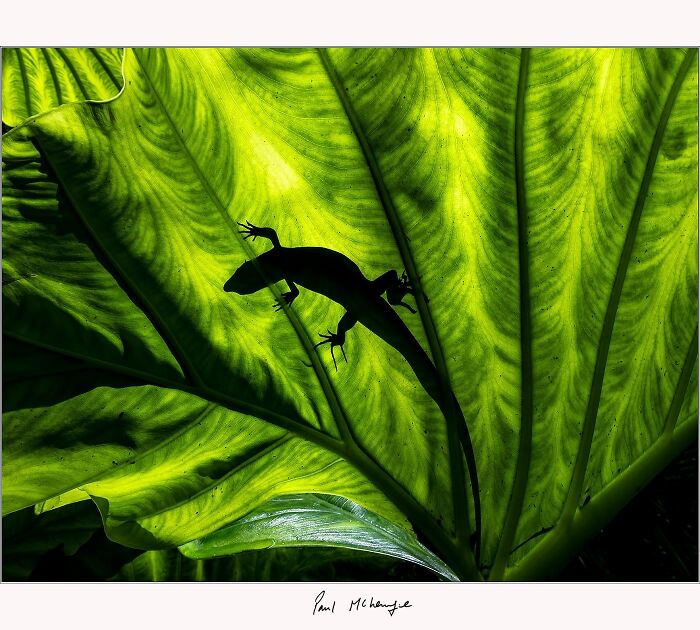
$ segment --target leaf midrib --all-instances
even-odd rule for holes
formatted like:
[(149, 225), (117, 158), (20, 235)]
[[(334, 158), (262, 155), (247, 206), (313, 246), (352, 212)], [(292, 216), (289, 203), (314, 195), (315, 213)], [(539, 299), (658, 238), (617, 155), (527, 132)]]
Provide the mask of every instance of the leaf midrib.
[(248, 415), (252, 415), (286, 430), (293, 432), (303, 438), (321, 445), (332, 450), (337, 449), (342, 443), (333, 437), (319, 431), (310, 425), (303, 425), (294, 419), (243, 400), (206, 387), (195, 387), (183, 382), (171, 380), (151, 373), (142, 372), (133, 368), (98, 359), (90, 356), (25, 337), (17, 333), (5, 330), (3, 334), (19, 341), (54, 353), (83, 361), (108, 372), (141, 380), (146, 385), (181, 391), (224, 407), (232, 411)]
[(525, 96), (528, 78), (530, 51), (524, 48), (521, 53), (516, 99), (514, 156), (515, 170), (517, 227), (519, 279), (520, 342), (521, 354), (521, 424), (519, 434), (519, 443), (513, 485), (502, 532), (494, 562), (490, 579), (501, 579), (504, 572), (508, 556), (512, 553), (513, 542), (522, 510), (529, 473), (531, 455), (533, 412), (533, 374), (531, 314), (529, 275), (528, 212), (525, 193), (524, 132)]

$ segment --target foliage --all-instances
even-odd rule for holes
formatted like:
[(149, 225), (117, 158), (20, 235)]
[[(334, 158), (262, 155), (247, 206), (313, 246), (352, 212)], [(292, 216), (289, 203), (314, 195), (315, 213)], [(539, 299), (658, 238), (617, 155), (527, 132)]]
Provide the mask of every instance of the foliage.
[[(128, 547), (154, 551), (226, 541), (226, 552), (261, 548), (252, 516), (275, 506), (273, 535), (283, 541), (299, 522), (295, 501), (315, 502), (302, 526), (329, 525), (316, 539), (298, 537), (297, 544), (342, 545), (412, 558), (447, 577), (509, 579), (548, 576), (697, 434), (697, 375), (697, 54), (682, 50), (296, 50), (126, 50), (123, 63), (124, 89), (115, 99), (57, 106), (37, 74), (2, 80), (10, 105), (20, 101), (18, 88), (49, 111), (20, 123), (38, 109), (14, 107), (3, 142), (3, 515), (36, 505), (46, 512), (89, 498), (98, 506), (108, 538)], [(415, 310), (396, 312), (433, 362), (445, 398), (453, 392), (460, 408), (449, 414), (424, 387), (401, 352), (359, 324), (348, 333), (345, 362), (336, 369), (328, 351), (314, 349), (318, 332), (334, 327), (344, 313), (339, 304), (304, 288), (291, 307), (274, 312), (283, 285), (243, 296), (222, 291), (232, 272), (270, 247), (265, 241), (244, 240), (236, 222), (275, 228), (284, 247), (321, 246), (348, 256), (369, 279), (404, 268), (415, 294)], [(457, 439), (462, 415), (469, 427), (479, 482), (480, 538), (468, 449)], [(335, 495), (351, 502), (312, 498), (315, 494)]]
[(116, 96), (123, 84), (121, 69), (122, 50), (114, 48), (4, 48), (2, 52), (2, 122), (8, 126), (16, 126), (27, 118), (44, 112), (58, 105), (87, 100), (101, 100)]

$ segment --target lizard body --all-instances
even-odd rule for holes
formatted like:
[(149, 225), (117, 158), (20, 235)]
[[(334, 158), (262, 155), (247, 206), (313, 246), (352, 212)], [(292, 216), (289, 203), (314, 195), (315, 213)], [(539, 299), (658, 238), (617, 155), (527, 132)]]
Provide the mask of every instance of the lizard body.
[(300, 294), (297, 285), (325, 296), (344, 307), (347, 311), (340, 320), (336, 333), (319, 334), (324, 340), (315, 345), (330, 344), (332, 357), (337, 369), (333, 348), (340, 347), (345, 357), (344, 346), (347, 331), (359, 322), (398, 351), (406, 360), (425, 390), (438, 405), (443, 413), (456, 416), (458, 435), (466, 457), (474, 495), (476, 523), (476, 546), (478, 558), (480, 523), (480, 503), (473, 449), (464, 417), (453, 393), (444, 391), (437, 370), (431, 360), (392, 306), (402, 306), (415, 313), (414, 309), (402, 301), (404, 296), (413, 292), (405, 275), (399, 277), (395, 270), (391, 270), (373, 280), (367, 279), (354, 262), (339, 252), (320, 247), (282, 247), (274, 229), (257, 227), (249, 224), (241, 226), (246, 238), (259, 236), (271, 240), (273, 248), (240, 266), (224, 284), (224, 290), (244, 295), (254, 293), (282, 280), (287, 282), (289, 289), (277, 302), (276, 310), (287, 308)]

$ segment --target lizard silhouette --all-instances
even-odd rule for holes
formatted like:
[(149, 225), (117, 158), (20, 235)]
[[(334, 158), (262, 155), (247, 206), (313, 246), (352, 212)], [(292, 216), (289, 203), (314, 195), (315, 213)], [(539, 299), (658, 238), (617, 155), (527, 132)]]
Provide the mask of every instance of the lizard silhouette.
[(475, 517), (475, 550), (478, 562), (481, 515), (478, 482), (473, 449), (466, 422), (454, 394), (450, 390), (444, 391), (437, 371), (431, 360), (392, 306), (402, 306), (415, 313), (414, 309), (402, 301), (407, 294), (414, 295), (405, 273), (401, 276), (393, 269), (372, 280), (367, 279), (356, 264), (341, 253), (323, 247), (283, 247), (274, 229), (256, 226), (247, 222), (238, 224), (245, 239), (261, 237), (272, 241), (272, 249), (241, 265), (223, 285), (224, 291), (245, 295), (254, 293), (282, 280), (286, 281), (289, 288), (273, 305), (277, 311), (288, 308), (300, 294), (298, 285), (329, 298), (347, 309), (338, 323), (336, 332), (318, 333), (323, 339), (313, 347), (329, 344), (336, 371), (337, 365), (333, 349), (339, 347), (346, 361), (344, 346), (347, 332), (359, 322), (398, 351), (406, 360), (425, 390), (438, 405), (445, 416), (456, 417), (457, 431), (466, 459), (474, 497)]

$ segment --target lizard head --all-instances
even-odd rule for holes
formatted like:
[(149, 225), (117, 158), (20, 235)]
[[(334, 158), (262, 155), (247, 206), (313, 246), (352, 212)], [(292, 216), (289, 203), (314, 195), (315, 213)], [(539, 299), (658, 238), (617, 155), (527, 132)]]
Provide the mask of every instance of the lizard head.
[(266, 286), (266, 282), (259, 272), (256, 266), (251, 261), (247, 261), (240, 266), (226, 282), (223, 287), (224, 291), (228, 292), (232, 292), (243, 295), (254, 293), (262, 289)]

